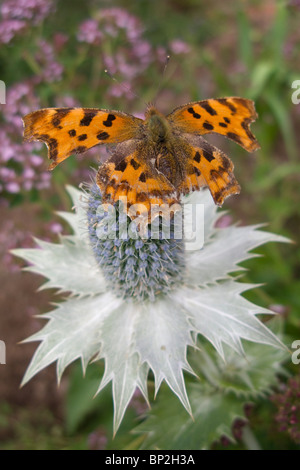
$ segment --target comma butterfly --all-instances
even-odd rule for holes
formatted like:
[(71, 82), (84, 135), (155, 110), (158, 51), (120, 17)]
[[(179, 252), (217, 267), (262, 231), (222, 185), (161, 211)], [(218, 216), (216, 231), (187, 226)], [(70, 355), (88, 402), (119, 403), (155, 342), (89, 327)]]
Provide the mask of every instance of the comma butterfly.
[(48, 156), (52, 161), (50, 170), (71, 155), (81, 153), (100, 144), (112, 145), (112, 155), (98, 170), (97, 183), (101, 191), (104, 203), (116, 203), (122, 195), (127, 197), (128, 206), (141, 203), (149, 212), (151, 204), (166, 204), (171, 205), (179, 201), (180, 196), (199, 189), (207, 185), (216, 204), (222, 205), (226, 197), (240, 192), (240, 187), (233, 173), (233, 163), (225, 154), (206, 141), (201, 135), (212, 133), (224, 135), (240, 145), (249, 152), (259, 148), (259, 144), (250, 130), (250, 123), (257, 118), (254, 103), (250, 100), (236, 97), (210, 99), (186, 104), (177, 108), (167, 116), (162, 115), (152, 104), (147, 107), (145, 121), (124, 112), (90, 108), (47, 108), (30, 113), (24, 117), (24, 136), (27, 141), (37, 140), (46, 143), (48, 150)]

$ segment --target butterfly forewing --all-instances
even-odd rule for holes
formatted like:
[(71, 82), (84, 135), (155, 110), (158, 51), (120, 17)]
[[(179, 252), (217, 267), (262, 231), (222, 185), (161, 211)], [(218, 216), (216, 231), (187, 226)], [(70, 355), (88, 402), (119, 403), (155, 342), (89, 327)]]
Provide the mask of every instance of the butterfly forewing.
[(82, 153), (91, 148), (101, 144), (115, 144), (130, 139), (134, 136), (137, 137), (141, 125), (143, 121), (131, 115), (115, 111), (102, 110), (91, 108), (48, 108), (39, 110), (29, 114), (24, 117), (24, 138), (29, 141), (36, 140), (46, 143), (48, 150), (48, 158), (52, 160), (50, 167), (51, 170), (58, 164), (73, 154)]
[(259, 144), (250, 130), (250, 123), (256, 119), (257, 117), (253, 101), (246, 99), (234, 97), (229, 98), (211, 99), (190, 103), (175, 109), (172, 113), (167, 116), (168, 120), (181, 131), (194, 134), (202, 135), (210, 133), (217, 133), (226, 136), (240, 145), (248, 151), (253, 151), (259, 148)]

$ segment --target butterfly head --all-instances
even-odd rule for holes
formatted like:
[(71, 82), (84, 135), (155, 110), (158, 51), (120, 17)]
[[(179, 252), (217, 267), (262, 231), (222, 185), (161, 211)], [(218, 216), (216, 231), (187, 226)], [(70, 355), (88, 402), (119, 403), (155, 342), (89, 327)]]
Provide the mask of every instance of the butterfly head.
[(146, 112), (146, 116), (145, 123), (148, 133), (149, 140), (156, 144), (159, 143), (165, 142), (169, 136), (170, 132), (170, 125), (167, 120), (165, 116), (158, 111), (155, 107), (149, 106)]

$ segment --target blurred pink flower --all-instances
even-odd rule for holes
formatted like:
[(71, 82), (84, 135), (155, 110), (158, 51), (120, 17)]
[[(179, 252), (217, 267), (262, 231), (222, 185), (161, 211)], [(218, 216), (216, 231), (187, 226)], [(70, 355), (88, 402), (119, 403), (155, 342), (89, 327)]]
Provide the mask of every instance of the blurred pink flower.
[(74, 97), (66, 95), (67, 96), (58, 96), (55, 100), (55, 106), (58, 107), (80, 107), (80, 103)]
[(49, 230), (54, 234), (58, 234), (62, 232), (63, 230), (63, 228), (61, 224), (57, 222), (51, 222), (49, 226)]
[(1, 142), (0, 151), (0, 190), (2, 194), (2, 198), (7, 196), (7, 194), (14, 194), (24, 191), (29, 191), (33, 188), (45, 188), (49, 186), (50, 180), (50, 175), (46, 170), (46, 166), (43, 159), (35, 153), (41, 149), (41, 143), (22, 142), (23, 131), (22, 116), (40, 107), (40, 100), (35, 96), (33, 81), (16, 83), (7, 89), (7, 104), (1, 108), (3, 121), (0, 131), (0, 138)]
[(39, 51), (36, 53), (35, 58), (41, 69), (41, 73), (39, 76), (39, 81), (44, 81), (47, 83), (51, 82), (58, 81), (62, 78), (62, 74), (64, 69), (62, 65), (58, 63), (55, 57), (54, 49), (52, 45), (43, 39), (38, 42)]
[[(141, 74), (142, 74), (149, 65), (155, 59), (155, 52), (150, 43), (143, 38), (143, 33), (144, 29), (139, 19), (122, 8), (108, 8), (99, 10), (94, 19), (85, 20), (79, 27), (77, 37), (80, 42), (85, 42), (94, 46), (102, 45), (101, 51), (102, 55), (103, 66), (113, 75), (119, 74), (125, 81), (132, 81)], [(105, 53), (106, 48), (103, 45), (106, 40), (110, 46), (114, 43), (111, 38), (118, 38), (120, 42), (116, 43), (115, 50), (110, 54)], [(110, 93), (111, 96), (121, 96), (125, 92), (120, 90), (117, 86), (111, 86)]]
[(7, 89), (6, 104), (2, 109), (2, 111), (5, 121), (12, 125), (17, 129), (19, 129), (19, 133), (22, 134), (23, 130), (23, 125), (21, 117), (27, 114), (33, 110), (38, 108), (40, 101), (36, 96), (34, 92), (34, 88), (32, 82), (20, 82), (11, 86)]
[(275, 418), (276, 421), (279, 425), (279, 431), (288, 433), (290, 437), (296, 444), (300, 444), (300, 376), (299, 375), (289, 379), (287, 384), (281, 384), (281, 391), (278, 393), (271, 396), (271, 400), (277, 408), (277, 412)]
[(53, 42), (54, 48), (56, 52), (60, 52), (65, 45), (68, 41), (69, 40), (69, 36), (66, 34), (59, 32), (58, 33), (54, 33), (53, 40)]
[(12, 254), (9, 253), (10, 250), (14, 248), (29, 247), (33, 247), (34, 243), (33, 242), (32, 234), (23, 230), (19, 230), (16, 226), (14, 221), (9, 219), (2, 219), (0, 230), (0, 258), (2, 262), (6, 269), (12, 272), (20, 270), (20, 265)]
[(107, 432), (104, 428), (100, 428), (96, 430), (89, 434), (88, 439), (88, 446), (89, 450), (103, 450), (105, 449), (108, 442), (107, 433)]
[(81, 23), (77, 37), (80, 42), (84, 42), (95, 45), (99, 45), (100, 44), (103, 37), (103, 33), (99, 30), (99, 25), (97, 21), (92, 19), (88, 19)]
[(21, 32), (26, 26), (26, 22), (21, 20), (5, 20), (0, 23), (0, 43), (9, 43), (15, 35)]
[(55, 8), (54, 2), (47, 0), (4, 0), (0, 8), (1, 17), (0, 26), (0, 42), (5, 43), (9, 43), (14, 37), (16, 35), (22, 31), (27, 27), (38, 24), (44, 20)]
[(217, 220), (216, 225), (217, 228), (225, 228), (231, 225), (232, 223), (232, 217), (229, 215), (226, 214), (221, 217), (221, 218)]
[(185, 42), (179, 39), (174, 39), (176, 40), (171, 41), (169, 47), (170, 47), (170, 51), (175, 54), (188, 54), (190, 51), (190, 46)]

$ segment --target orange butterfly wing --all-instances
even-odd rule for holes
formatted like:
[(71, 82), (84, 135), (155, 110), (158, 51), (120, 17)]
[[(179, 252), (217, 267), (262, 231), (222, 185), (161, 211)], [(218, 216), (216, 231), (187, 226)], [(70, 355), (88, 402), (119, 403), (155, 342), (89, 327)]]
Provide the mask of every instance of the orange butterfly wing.
[(84, 151), (101, 144), (115, 144), (129, 139), (138, 135), (143, 120), (128, 114), (117, 111), (100, 110), (95, 108), (46, 108), (30, 113), (23, 118), (24, 124), (24, 136), (25, 140), (30, 141), (37, 140), (46, 143), (48, 150), (48, 158), (53, 161), (48, 169), (53, 169), (58, 164), (73, 154), (83, 153)]
[(217, 133), (226, 136), (240, 145), (248, 151), (254, 151), (260, 147), (250, 129), (250, 123), (256, 119), (257, 115), (253, 101), (237, 97), (228, 97), (230, 98), (211, 99), (190, 103), (177, 108), (170, 114), (167, 117), (170, 122), (181, 131), (186, 133), (197, 134)]
[(97, 176), (97, 183), (101, 190), (104, 203), (115, 203), (122, 197), (127, 197), (127, 209), (134, 204), (135, 210), (142, 214), (148, 213), (150, 218), (151, 205), (158, 205), (167, 204), (171, 206), (178, 202), (175, 189), (165, 176), (156, 169), (151, 163), (147, 157), (147, 147), (142, 143), (132, 140), (133, 141), (118, 145), (112, 157), (99, 168)]
[(222, 152), (199, 136), (191, 136), (185, 135), (186, 138), (189, 143), (189, 157), (187, 161), (187, 174), (185, 179), (182, 183), (179, 188), (180, 193), (186, 194), (193, 190), (198, 190), (203, 186), (208, 186), (211, 193), (216, 204), (221, 206), (225, 198), (232, 194), (238, 194), (240, 191), (240, 187), (233, 173), (234, 166), (230, 159)]

